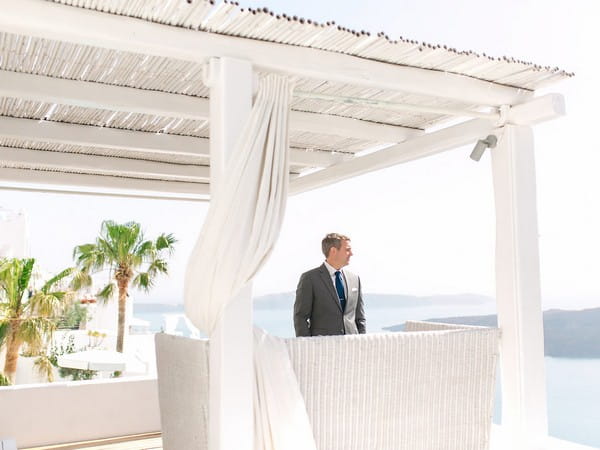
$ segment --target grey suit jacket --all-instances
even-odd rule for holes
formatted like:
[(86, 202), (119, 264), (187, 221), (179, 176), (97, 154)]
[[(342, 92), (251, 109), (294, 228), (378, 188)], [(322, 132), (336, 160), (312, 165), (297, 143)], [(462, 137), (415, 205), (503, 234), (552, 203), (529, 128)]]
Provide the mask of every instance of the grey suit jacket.
[(343, 312), (330, 275), (324, 264), (316, 268), (304, 273), (300, 278), (296, 292), (296, 297), (294, 307), (294, 325), (297, 336), (336, 335), (366, 333), (364, 309), (360, 281), (358, 276), (346, 270), (343, 270), (347, 287), (347, 302), (344, 314)]

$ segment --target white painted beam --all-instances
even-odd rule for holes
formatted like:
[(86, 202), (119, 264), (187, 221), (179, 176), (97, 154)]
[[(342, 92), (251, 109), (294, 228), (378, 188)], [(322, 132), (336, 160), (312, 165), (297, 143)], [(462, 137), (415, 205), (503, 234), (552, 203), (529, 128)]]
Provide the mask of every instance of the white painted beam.
[(304, 150), (297, 148), (290, 148), (290, 164), (305, 167), (327, 167), (354, 158), (353, 154), (334, 152), (315, 150)]
[(513, 106), (508, 112), (507, 123), (515, 125), (534, 125), (542, 122), (552, 120), (564, 116), (566, 113), (565, 100), (563, 94), (551, 93), (535, 98), (525, 103)]
[(333, 135), (359, 139), (369, 140), (377, 142), (393, 143), (402, 142), (411, 137), (422, 134), (423, 130), (377, 123), (345, 117), (325, 114), (320, 114), (308, 112), (292, 111), (290, 114), (290, 129), (296, 131), (304, 131), (329, 135)]
[(496, 216), (496, 294), (498, 322), (502, 332), (500, 359), (502, 390), (502, 427), (510, 438), (510, 449), (532, 448), (548, 434), (544, 356), (543, 321), (541, 303), (535, 171), (533, 135), (530, 127), (507, 125), (497, 145), (491, 152)]
[[(219, 299), (226, 305), (214, 330), (210, 335), (210, 351), (209, 432), (208, 441), (210, 450), (252, 450), (254, 446), (254, 377), (252, 291), (252, 283), (250, 280), (233, 299)], [(250, 116), (252, 105), (254, 75), (252, 66), (248, 61), (230, 58), (211, 59), (210, 81), (211, 165), (212, 170), (211, 191), (211, 202), (223, 201), (218, 193), (229, 180), (229, 168), (236, 157), (236, 144)], [(251, 223), (239, 223), (239, 235), (244, 236)], [(236, 243), (236, 236), (231, 236), (232, 241)], [(204, 255), (191, 255), (198, 258)], [(231, 258), (238, 257), (232, 254)]]
[(86, 146), (90, 146), (165, 154), (205, 156), (209, 154), (209, 145), (208, 140), (185, 136), (132, 131), (111, 128), (17, 118), (7, 117), (0, 117), (0, 136), (17, 139), (28, 139), (56, 143)]
[[(31, 140), (44, 142), (116, 149), (124, 151), (125, 158), (127, 150), (161, 154), (193, 156), (209, 156), (209, 139), (203, 138), (151, 133), (93, 126), (7, 117), (0, 117), (0, 136), (23, 140)], [(306, 167), (325, 167), (335, 164), (348, 157), (344, 154), (321, 151), (309, 151), (293, 148), (289, 150), (291, 164)]]
[(430, 133), (415, 137), (405, 142), (348, 161), (295, 179), (290, 184), (290, 194), (296, 194), (328, 185), (356, 176), (428, 156), (474, 142), (490, 133), (495, 127), (494, 123), (484, 119), (475, 119), (463, 123)]
[(68, 153), (49, 151), (24, 149), (4, 147), (0, 147), (0, 163), (9, 163), (13, 165), (39, 165), (50, 168), (75, 172), (100, 171), (107, 175), (119, 176), (160, 177), (170, 181), (210, 182), (209, 166), (184, 165), (124, 158)]
[(208, 195), (194, 194), (172, 194), (161, 192), (152, 193), (151, 191), (130, 191), (110, 190), (104, 191), (90, 188), (88, 189), (81, 187), (70, 189), (66, 187), (35, 185), (13, 184), (8, 183), (4, 184), (0, 181), (0, 190), (26, 192), (44, 194), (56, 194), (99, 197), (122, 198), (135, 198), (156, 200), (171, 201), (208, 202), (209, 200)]
[(196, 120), (208, 117), (208, 103), (205, 99), (183, 95), (160, 92), (84, 81), (55, 78), (38, 75), (5, 71), (0, 70), (0, 96), (13, 97), (34, 101), (38, 101), (90, 108), (105, 109), (113, 111), (137, 113)]
[[(209, 119), (209, 99), (161, 92), (151, 91), (84, 81), (60, 79), (46, 76), (4, 71), (0, 70), (0, 96), (89, 108), (107, 109), (111, 111), (130, 112), (205, 121)], [(303, 131), (390, 143), (402, 142), (409, 137), (423, 132), (421, 130), (397, 126), (376, 123), (332, 115), (293, 111), (290, 118), (290, 130)]]
[(202, 32), (153, 23), (133, 18), (104, 13), (38, 0), (0, 0), (0, 30), (5, 32), (151, 55), (203, 62), (208, 58), (224, 56), (249, 60), (257, 69), (311, 78), (430, 96), (480, 105), (496, 106), (521, 103), (531, 96), (531, 92), (455, 74), (385, 63), (321, 50)]
[(173, 198), (195, 200), (206, 199), (209, 193), (208, 184), (173, 181), (163, 181), (126, 178), (110, 176), (70, 174), (56, 172), (32, 170), (26, 169), (0, 168), (0, 186), (6, 189), (56, 191), (60, 192), (89, 193), (101, 195), (111, 195), (127, 197)]

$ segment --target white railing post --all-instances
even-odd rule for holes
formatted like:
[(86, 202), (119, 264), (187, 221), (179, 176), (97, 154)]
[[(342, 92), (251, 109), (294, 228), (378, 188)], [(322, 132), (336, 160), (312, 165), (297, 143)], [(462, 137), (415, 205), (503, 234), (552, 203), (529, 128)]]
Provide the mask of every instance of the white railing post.
[(500, 357), (502, 388), (502, 427), (511, 439), (511, 448), (517, 449), (528, 448), (539, 439), (544, 439), (547, 435), (546, 385), (545, 381), (543, 323), (541, 304), (534, 151), (533, 134), (530, 127), (507, 125), (497, 147), (491, 150), (496, 212), (496, 291), (498, 320), (502, 333)]
[[(209, 444), (210, 450), (252, 450), (254, 441), (253, 434), (253, 349), (251, 287), (250, 282), (236, 298), (231, 301), (210, 339)], [(252, 102), (253, 76), (252, 65), (247, 61), (225, 58), (211, 60), (209, 69), (210, 99), (210, 148), (211, 170), (211, 197), (218, 199), (216, 193), (221, 185), (227, 182), (229, 162), (235, 158), (234, 146), (250, 113)]]

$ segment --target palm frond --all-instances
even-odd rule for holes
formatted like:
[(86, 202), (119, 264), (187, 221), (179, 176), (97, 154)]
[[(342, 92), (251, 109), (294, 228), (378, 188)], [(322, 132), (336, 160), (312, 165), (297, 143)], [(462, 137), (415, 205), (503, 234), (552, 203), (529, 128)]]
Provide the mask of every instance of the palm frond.
[(54, 287), (54, 285), (73, 274), (76, 269), (72, 267), (65, 269), (50, 279), (42, 286), (41, 291), (44, 293), (48, 293), (48, 291)]
[(97, 297), (99, 299), (104, 302), (106, 302), (112, 299), (115, 295), (117, 290), (117, 286), (114, 282), (110, 282), (112, 283), (107, 284), (103, 289), (98, 292)]
[(29, 283), (31, 279), (32, 271), (35, 260), (30, 258), (26, 259), (13, 258), (6, 261), (0, 268), (0, 290), (7, 303), (6, 308), (7, 309), (18, 315), (22, 309), (25, 295), (28, 291)]
[(152, 260), (155, 256), (157, 250), (153, 241), (147, 240), (143, 242), (136, 248), (135, 253), (139, 258), (140, 264), (144, 261)]
[[(111, 281), (117, 277), (122, 280), (128, 279), (137, 272), (132, 280), (133, 286), (148, 292), (154, 285), (154, 279), (158, 274), (167, 273), (167, 263), (160, 253), (167, 250), (171, 254), (176, 240), (172, 234), (162, 234), (154, 240), (145, 240), (141, 224), (132, 221), (121, 224), (111, 220), (106, 220), (102, 222), (100, 233), (94, 245), (80, 246), (76, 248), (74, 255), (83, 273), (73, 275), (73, 287), (78, 288), (89, 282), (89, 273), (92, 267), (99, 267), (108, 268)], [(97, 296), (99, 300), (106, 300), (116, 295), (117, 287), (113, 281), (102, 289)]]
[(168, 265), (165, 259), (154, 259), (150, 264), (148, 268), (148, 273), (152, 276), (158, 275), (159, 273), (168, 274)]
[(89, 272), (85, 269), (77, 269), (73, 272), (73, 276), (70, 285), (71, 289), (78, 291), (85, 287), (90, 287), (93, 283), (92, 277)]
[(64, 291), (57, 291), (45, 293), (43, 291), (39, 291), (30, 298), (29, 305), (30, 309), (36, 314), (46, 317), (57, 317), (68, 301), (72, 298), (73, 294), (72, 292)]
[(53, 365), (51, 360), (49, 356), (45, 354), (42, 354), (35, 360), (34, 365), (35, 369), (41, 376), (45, 377), (48, 382), (53, 382), (54, 380)]
[(34, 317), (23, 320), (20, 325), (18, 332), (19, 338), (26, 343), (33, 353), (40, 351), (44, 344), (44, 339), (51, 335), (55, 329), (55, 323), (49, 319), (41, 317)]
[(128, 264), (128, 257), (133, 253), (135, 248), (143, 239), (140, 224), (133, 222), (128, 222), (124, 224), (118, 224), (112, 221), (104, 221), (102, 225), (101, 235), (103, 239), (113, 251), (115, 255), (115, 262)]
[(173, 234), (166, 234), (162, 233), (156, 240), (155, 246), (158, 251), (167, 250), (170, 255), (174, 252), (174, 245), (177, 241)]
[(154, 281), (152, 276), (147, 272), (140, 272), (134, 277), (132, 281), (132, 285), (142, 290), (147, 293), (154, 285)]
[(103, 269), (105, 265), (107, 257), (102, 248), (97, 244), (85, 244), (75, 247), (73, 254), (77, 267), (88, 272), (93, 271), (99, 271)]
[(127, 266), (133, 269), (135, 269), (139, 267), (143, 264), (145, 260), (143, 256), (135, 253), (131, 253), (127, 259)]
[(26, 258), (21, 260), (22, 262), (21, 272), (18, 281), (18, 286), (19, 290), (24, 291), (29, 287), (29, 285), (35, 262), (35, 258)]

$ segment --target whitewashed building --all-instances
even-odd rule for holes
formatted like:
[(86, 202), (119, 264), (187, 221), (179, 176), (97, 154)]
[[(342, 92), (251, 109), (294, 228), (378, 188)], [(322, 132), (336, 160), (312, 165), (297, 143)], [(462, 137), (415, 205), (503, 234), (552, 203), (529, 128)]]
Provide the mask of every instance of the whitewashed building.
[[(229, 2), (167, 0), (131, 1), (83, 1), (0, 0), (0, 180), (15, 189), (154, 198), (210, 200), (215, 213), (203, 232), (203, 240), (190, 261), (190, 272), (206, 277), (202, 257), (215, 257), (223, 267), (235, 267), (235, 290), (216, 276), (202, 279), (214, 295), (191, 279), (185, 306), (192, 321), (208, 330), (211, 337), (211, 449), (251, 449), (253, 441), (251, 279), (274, 244), (287, 195), (295, 195), (358, 175), (479, 142), (478, 151), (491, 148), (496, 210), (496, 274), (503, 395), (502, 434), (508, 448), (579, 448), (548, 438), (537, 234), (533, 125), (564, 115), (565, 101), (559, 93), (537, 96), (535, 91), (573, 75), (567, 72), (505, 57), (499, 58), (406, 40), (392, 41), (387, 37), (241, 7)], [(129, 435), (160, 430), (155, 378), (84, 385), (0, 389), (0, 402), (7, 406), (35, 402), (32, 415), (3, 418), (3, 434), (29, 446)], [(259, 159), (236, 142), (241, 134), (247, 138), (265, 125), (257, 119), (247, 129), (258, 82), (272, 73), (292, 87), (280, 139), (289, 138), (289, 153), (274, 145), (272, 154), (259, 153)], [(49, 399), (59, 397), (63, 406), (60, 414), (48, 412)], [(233, 261), (230, 255), (257, 254), (258, 261)], [(226, 255), (216, 243), (225, 239), (230, 246)], [(241, 225), (229, 234), (227, 218)], [(251, 168), (239, 167), (242, 156)]]

